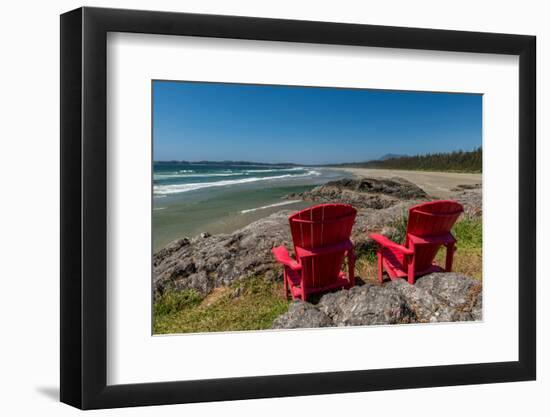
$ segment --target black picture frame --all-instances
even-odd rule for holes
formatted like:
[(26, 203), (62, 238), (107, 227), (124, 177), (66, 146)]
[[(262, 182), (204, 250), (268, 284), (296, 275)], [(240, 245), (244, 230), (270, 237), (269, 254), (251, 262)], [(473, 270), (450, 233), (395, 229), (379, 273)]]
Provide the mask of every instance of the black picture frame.
[[(61, 15), (61, 358), (61, 401), (79, 408), (87, 409), (291, 396), (533, 380), (536, 376), (536, 271), (535, 267), (536, 231), (536, 80), (536, 38), (532, 36), (272, 19), (148, 11), (93, 8), (84, 7)], [(107, 386), (106, 304), (107, 185), (106, 41), (108, 32), (121, 32), (362, 46), (517, 55), (519, 59), (519, 351), (519, 361), (387, 369), (247, 377)]]

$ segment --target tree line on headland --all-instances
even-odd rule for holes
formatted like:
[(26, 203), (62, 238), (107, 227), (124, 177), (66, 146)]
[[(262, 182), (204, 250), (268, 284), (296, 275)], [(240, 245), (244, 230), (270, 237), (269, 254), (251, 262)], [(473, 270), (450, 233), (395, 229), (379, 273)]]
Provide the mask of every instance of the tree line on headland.
[(482, 172), (482, 148), (478, 147), (472, 151), (464, 151), (460, 150), (447, 153), (433, 153), (411, 156), (401, 156), (393, 158), (374, 160), (363, 162), (338, 164), (338, 166), (347, 167), (390, 169), (412, 170), (435, 171), (460, 172), (470, 172), (475, 173)]
[(479, 147), (471, 151), (465, 151), (461, 150), (444, 153), (432, 153), (410, 156), (389, 154), (379, 159), (360, 162), (354, 162), (335, 164), (301, 164), (285, 162), (273, 163), (229, 160), (223, 161), (187, 161), (183, 160), (161, 161), (154, 161), (158, 164), (208, 165), (215, 166), (225, 165), (244, 166), (267, 166), (285, 168), (285, 167), (308, 166), (345, 167), (368, 168), (387, 169), (410, 170), (432, 171), (482, 173), (482, 148)]

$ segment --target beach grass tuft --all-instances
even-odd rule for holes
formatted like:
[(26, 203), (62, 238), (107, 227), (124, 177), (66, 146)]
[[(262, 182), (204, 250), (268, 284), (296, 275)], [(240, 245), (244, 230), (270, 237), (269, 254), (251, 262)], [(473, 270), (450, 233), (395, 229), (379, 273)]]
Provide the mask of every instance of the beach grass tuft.
[[(173, 295), (162, 297), (155, 303), (155, 313), (153, 327), (154, 334), (250, 330), (258, 330), (270, 328), (275, 318), (287, 311), (289, 303), (284, 296), (283, 282), (273, 282), (267, 281), (260, 277), (253, 277), (238, 282), (228, 287), (221, 288), (199, 301), (178, 304), (178, 308), (173, 308)], [(155, 314), (158, 310), (161, 314)], [(163, 305), (168, 302), (167, 306)]]
[[(453, 229), (453, 234), (457, 240), (457, 250), (454, 256), (453, 271), (472, 277), (481, 281), (482, 279), (482, 221), (481, 217), (474, 217), (470, 218), (466, 218), (456, 223)], [(436, 260), (440, 265), (444, 265), (445, 259), (445, 250), (441, 249), (437, 255)]]
[(168, 291), (161, 295), (154, 304), (154, 316), (166, 315), (177, 312), (183, 309), (197, 305), (202, 301), (203, 297), (195, 290), (186, 290), (182, 291)]

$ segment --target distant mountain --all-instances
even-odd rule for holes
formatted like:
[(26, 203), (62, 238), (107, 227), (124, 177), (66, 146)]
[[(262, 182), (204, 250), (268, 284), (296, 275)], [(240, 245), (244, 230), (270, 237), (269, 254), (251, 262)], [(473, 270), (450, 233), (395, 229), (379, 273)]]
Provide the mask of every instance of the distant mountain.
[(405, 157), (408, 155), (402, 154), (397, 154), (389, 153), (384, 155), (381, 157), (377, 159), (380, 160), (385, 160), (398, 158)]

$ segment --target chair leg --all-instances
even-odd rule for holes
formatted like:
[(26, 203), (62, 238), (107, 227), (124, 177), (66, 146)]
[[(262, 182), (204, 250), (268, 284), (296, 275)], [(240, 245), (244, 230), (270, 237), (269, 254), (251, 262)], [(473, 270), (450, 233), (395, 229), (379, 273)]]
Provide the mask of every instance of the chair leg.
[(355, 255), (353, 251), (349, 251), (351, 252), (348, 252), (348, 270), (349, 286), (352, 287), (355, 285), (355, 275), (354, 277), (355, 270), (354, 272), (355, 264)]
[(285, 299), (288, 299), (289, 292), (288, 289), (288, 282), (286, 270), (284, 272), (284, 287)]
[(411, 257), (407, 256), (406, 258), (408, 263), (407, 269), (407, 273), (408, 283), (412, 285), (414, 285), (415, 281), (414, 259), (414, 257)]
[(378, 280), (381, 284), (383, 281), (383, 256), (381, 252), (379, 251), (377, 252), (378, 264)]
[(446, 254), (446, 263), (445, 268), (446, 272), (450, 272), (452, 271), (453, 259), (455, 250), (456, 252), (456, 247), (454, 243), (451, 243), (446, 246), (447, 251)]

